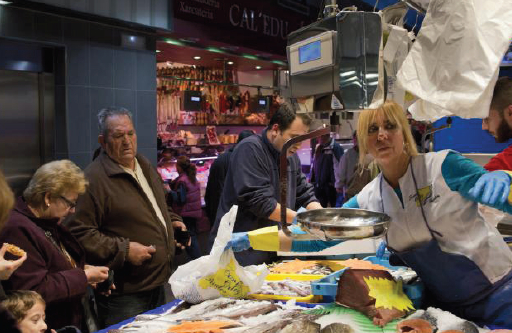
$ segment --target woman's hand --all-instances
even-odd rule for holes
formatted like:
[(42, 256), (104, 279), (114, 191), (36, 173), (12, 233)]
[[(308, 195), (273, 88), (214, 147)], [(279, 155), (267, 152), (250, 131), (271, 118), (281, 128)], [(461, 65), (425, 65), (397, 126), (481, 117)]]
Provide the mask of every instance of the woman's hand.
[(108, 267), (100, 266), (85, 265), (84, 267), (84, 271), (86, 275), (88, 284), (94, 285), (95, 284), (102, 282), (108, 278), (108, 273), (109, 269)]
[(469, 191), (469, 195), (476, 201), (492, 206), (498, 204), (504, 204), (509, 196), (511, 179), (507, 173), (502, 171), (494, 171), (483, 174)]
[(8, 280), (12, 274), (16, 269), (20, 267), (27, 258), (27, 254), (26, 253), (21, 257), (18, 259), (13, 261), (9, 260), (6, 260), (4, 257), (7, 249), (7, 245), (4, 243), (2, 247), (0, 249), (0, 280)]

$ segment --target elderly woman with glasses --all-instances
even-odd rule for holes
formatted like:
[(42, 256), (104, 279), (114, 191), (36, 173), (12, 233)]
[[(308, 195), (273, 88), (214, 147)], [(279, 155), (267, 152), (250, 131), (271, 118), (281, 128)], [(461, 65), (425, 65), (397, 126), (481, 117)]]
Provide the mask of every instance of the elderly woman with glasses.
[[(67, 159), (45, 164), (36, 171), (22, 197), (18, 198), (5, 226), (0, 233), (0, 243), (4, 242), (16, 245), (27, 253), (26, 262), (11, 275), (3, 284), (6, 290), (33, 290), (41, 294), (47, 304), (46, 315), (48, 327), (55, 328), (71, 325), (85, 331), (82, 301), (88, 285), (94, 285), (108, 278), (108, 268), (104, 267), (85, 265), (85, 256), (83, 250), (77, 241), (61, 223), (66, 216), (74, 211), (78, 196), (84, 193), (87, 183), (83, 173), (77, 165)], [(15, 259), (15, 255), (7, 254), (6, 259)]]

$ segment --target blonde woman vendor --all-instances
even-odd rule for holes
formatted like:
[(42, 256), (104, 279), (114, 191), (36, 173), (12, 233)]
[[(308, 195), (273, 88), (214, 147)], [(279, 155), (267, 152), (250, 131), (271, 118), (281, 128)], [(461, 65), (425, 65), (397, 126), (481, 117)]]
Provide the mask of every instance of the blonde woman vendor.
[(478, 212), (478, 202), (512, 214), (512, 207), (508, 201), (511, 180), (508, 173), (501, 171), (488, 172), (477, 164), (453, 151), (448, 150), (418, 155), (414, 141), (404, 112), (400, 106), (393, 102), (386, 102), (380, 108), (363, 111), (360, 115), (357, 132), (361, 155), (372, 154), (382, 172), (359, 193), (345, 204), (345, 208), (361, 208), (385, 213), (392, 218), (386, 238), (389, 250), (416, 271), (425, 284), (435, 306), (482, 325), (495, 325), (512, 329), (512, 253), (497, 230), (485, 222)]

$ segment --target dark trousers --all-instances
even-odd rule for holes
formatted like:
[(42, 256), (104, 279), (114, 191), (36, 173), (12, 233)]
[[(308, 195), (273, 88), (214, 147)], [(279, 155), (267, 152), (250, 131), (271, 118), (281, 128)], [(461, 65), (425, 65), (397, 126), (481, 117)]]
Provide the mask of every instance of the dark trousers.
[(165, 303), (165, 295), (164, 286), (160, 286), (152, 290), (130, 294), (118, 295), (111, 295), (107, 297), (99, 294), (96, 295), (96, 299), (98, 312), (99, 324), (102, 329), (158, 307)]
[(327, 208), (329, 203), (330, 207), (336, 207), (336, 202), (337, 194), (336, 190), (333, 186), (323, 185), (325, 186), (317, 187), (315, 185), (315, 197), (316, 197), (323, 208)]
[(202, 253), (199, 244), (197, 236), (197, 219), (192, 217), (182, 217), (183, 219), (184, 224), (185, 224), (190, 235), (191, 240), (191, 244), (190, 246), (185, 248), (187, 253), (192, 260), (196, 259), (202, 256)]

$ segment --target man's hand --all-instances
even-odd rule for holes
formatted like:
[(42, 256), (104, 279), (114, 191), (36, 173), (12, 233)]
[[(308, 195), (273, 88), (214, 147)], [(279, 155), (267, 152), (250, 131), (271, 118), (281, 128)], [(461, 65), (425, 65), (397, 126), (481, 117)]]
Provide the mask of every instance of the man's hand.
[(84, 267), (84, 271), (87, 278), (87, 283), (93, 285), (102, 282), (108, 278), (108, 274), (109, 268), (104, 266), (99, 266), (85, 265)]
[[(186, 225), (181, 221), (177, 220), (173, 220), (172, 223), (173, 228), (177, 229), (181, 229), (183, 231), (187, 231)], [(181, 249), (185, 249), (185, 246), (188, 247), (191, 245), (191, 241), (190, 237), (187, 243), (188, 244), (181, 244), (175, 241), (175, 243), (176, 247), (180, 247)]]
[(151, 246), (145, 246), (137, 242), (130, 242), (129, 244), (128, 261), (136, 266), (140, 266), (143, 262), (152, 258), (152, 254), (156, 252), (155, 247)]
[(8, 280), (12, 274), (16, 269), (20, 267), (27, 258), (27, 254), (26, 253), (21, 257), (18, 259), (13, 261), (7, 260), (4, 258), (6, 251), (7, 247), (8, 246), (4, 243), (2, 247), (0, 249), (0, 280)]

